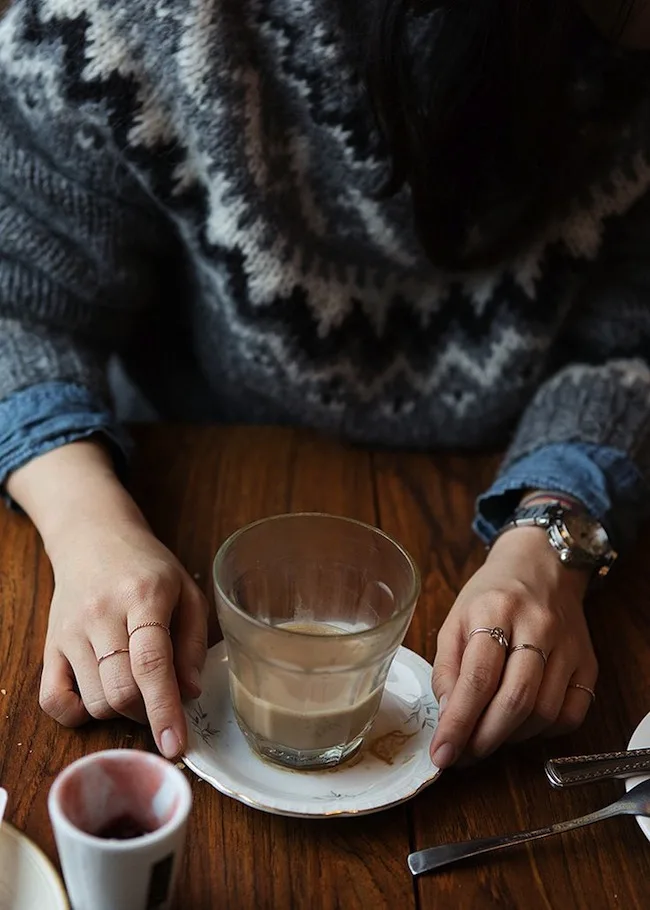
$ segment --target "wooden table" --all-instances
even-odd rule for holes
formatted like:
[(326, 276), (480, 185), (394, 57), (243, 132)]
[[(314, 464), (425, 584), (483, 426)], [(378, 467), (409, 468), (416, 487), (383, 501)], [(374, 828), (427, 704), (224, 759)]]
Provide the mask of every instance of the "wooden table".
[[(498, 907), (531, 910), (597, 910), (650, 907), (650, 848), (633, 819), (620, 819), (528, 847), (521, 847), (414, 882), (405, 864), (408, 851), (442, 842), (508, 832), (586, 813), (615, 798), (623, 789), (619, 781), (561, 792), (549, 790), (541, 766), (547, 756), (623, 748), (637, 723), (650, 709), (650, 575), (641, 546), (636, 557), (621, 562), (606, 589), (588, 607), (601, 670), (596, 703), (582, 729), (572, 737), (506, 749), (476, 768), (450, 772), (409, 803), (372, 816), (333, 820), (293, 820), (260, 813), (224, 796), (190, 774), (195, 799), (179, 903), (181, 910), (398, 910), (487, 910)], [(423, 571), (423, 593), (405, 643), (432, 661), (437, 631), (457, 592), (484, 556), (470, 529), (474, 496), (490, 482), (497, 459), (365, 452), (292, 430), (156, 427), (139, 428), (134, 483), (138, 499), (160, 537), (174, 550), (211, 598), (210, 569), (214, 551), (229, 532), (253, 519), (290, 510), (324, 510), (375, 523), (397, 537), (412, 553)], [(48, 562), (30, 522), (0, 508), (0, 782), (10, 790), (9, 819), (56, 859), (46, 808), (47, 790), (61, 768), (87, 751), (115, 747), (153, 747), (148, 733), (127, 721), (98, 724), (76, 731), (63, 730), (37, 708), (41, 656), (52, 584)]]

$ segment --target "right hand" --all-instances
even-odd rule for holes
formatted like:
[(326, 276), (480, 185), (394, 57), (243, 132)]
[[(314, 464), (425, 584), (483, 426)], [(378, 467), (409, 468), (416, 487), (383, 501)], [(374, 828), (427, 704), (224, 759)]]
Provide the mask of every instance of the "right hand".
[[(586, 620), (583, 603), (590, 573), (565, 567), (549, 545), (545, 531), (539, 528), (517, 528), (504, 533), (492, 547), (484, 563), (462, 589), (440, 630), (432, 678), (433, 688), (441, 707), (440, 720), (431, 745), (432, 763), (445, 769), (461, 757), (465, 763), (486, 757), (506, 741), (520, 741), (536, 735), (558, 735), (572, 731), (582, 723), (592, 702), (588, 692), (595, 684), (598, 668)], [(511, 647), (527, 644), (539, 653), (523, 650), (516, 654), (490, 635), (471, 636), (474, 629), (488, 629), (501, 628)], [(579, 682), (583, 691), (574, 687)]]
[[(40, 706), (61, 725), (78, 726), (92, 718), (105, 719), (122, 715), (150, 725), (160, 752), (170, 759), (180, 755), (186, 744), (186, 726), (180, 698), (200, 695), (200, 674), (205, 660), (207, 636), (207, 604), (202, 593), (172, 553), (157, 540), (144, 521), (125, 520), (114, 523), (85, 521), (71, 523), (48, 548), (54, 572), (55, 586), (49, 619), (40, 695)], [(171, 636), (160, 626), (148, 626), (129, 635), (137, 625), (155, 622), (171, 629)], [(128, 647), (128, 652), (115, 654), (98, 664), (98, 658), (111, 651)]]

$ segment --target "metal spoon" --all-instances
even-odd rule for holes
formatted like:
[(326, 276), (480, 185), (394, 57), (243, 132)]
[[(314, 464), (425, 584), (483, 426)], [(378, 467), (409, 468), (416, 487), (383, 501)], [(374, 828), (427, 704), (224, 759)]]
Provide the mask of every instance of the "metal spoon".
[(3, 819), (7, 803), (8, 794), (5, 789), (0, 787), (0, 825)]
[(460, 843), (446, 844), (418, 851), (409, 855), (408, 864), (413, 876), (439, 869), (447, 865), (463, 859), (490, 852), (513, 845), (562, 833), (620, 815), (630, 815), (650, 817), (650, 778), (635, 787), (615, 802), (597, 811), (581, 817), (534, 830), (510, 835), (480, 839)]

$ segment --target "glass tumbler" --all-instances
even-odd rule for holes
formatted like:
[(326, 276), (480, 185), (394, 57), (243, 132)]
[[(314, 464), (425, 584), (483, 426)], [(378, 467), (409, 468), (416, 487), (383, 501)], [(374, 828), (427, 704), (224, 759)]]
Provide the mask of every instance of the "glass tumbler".
[(339, 764), (358, 750), (378, 711), (390, 665), (406, 633), (420, 592), (419, 571), (402, 546), (381, 530), (355, 520), (316, 513), (278, 515), (252, 524), (234, 533), (219, 549), (214, 562), (214, 579), (218, 616), (228, 652), (230, 689), (235, 716), (250, 746), (265, 759), (293, 769), (315, 769)]

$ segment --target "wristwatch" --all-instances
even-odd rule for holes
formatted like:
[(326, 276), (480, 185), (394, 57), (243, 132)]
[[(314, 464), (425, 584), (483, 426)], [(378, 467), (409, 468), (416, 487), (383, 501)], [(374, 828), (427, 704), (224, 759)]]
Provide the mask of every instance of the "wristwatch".
[(601, 576), (607, 575), (617, 557), (616, 553), (603, 526), (585, 510), (578, 507), (568, 507), (560, 502), (547, 501), (533, 505), (518, 507), (496, 537), (511, 529), (519, 527), (539, 527), (546, 530), (549, 542), (557, 553), (562, 563), (569, 567), (594, 570)]

